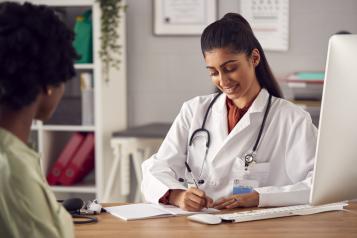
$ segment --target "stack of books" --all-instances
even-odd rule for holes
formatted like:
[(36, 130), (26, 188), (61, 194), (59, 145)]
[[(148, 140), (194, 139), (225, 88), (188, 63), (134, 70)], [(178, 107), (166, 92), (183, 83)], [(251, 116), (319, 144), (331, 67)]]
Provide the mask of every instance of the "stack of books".
[(320, 112), (320, 108), (322, 96), (324, 80), (325, 76), (324, 72), (296, 72), (287, 76), (283, 81), (284, 83), (283, 90), (286, 97), (296, 104), (302, 107), (310, 113), (313, 123), (318, 126)]
[(88, 174), (94, 169), (95, 147), (95, 139), (93, 133), (85, 133), (75, 132), (71, 137), (60, 154), (58, 158), (50, 170), (47, 175), (47, 180), (50, 185), (72, 185), (79, 182)]
[(321, 100), (322, 96), (324, 77), (325, 76), (324, 72), (297, 72), (287, 76), (285, 80), (284, 80), (290, 90), (292, 94), (292, 98), (296, 100)]

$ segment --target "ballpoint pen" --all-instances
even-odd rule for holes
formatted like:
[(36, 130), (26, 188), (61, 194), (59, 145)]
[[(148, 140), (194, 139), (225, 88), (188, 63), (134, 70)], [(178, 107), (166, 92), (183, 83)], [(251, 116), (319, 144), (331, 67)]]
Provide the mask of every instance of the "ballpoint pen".
[(191, 169), (187, 162), (185, 160), (185, 165), (193, 180), (193, 182), (194, 182), (197, 189), (199, 188), (198, 185), (198, 184), (195, 178), (194, 177)]
[[(187, 170), (190, 174), (197, 189), (199, 189), (198, 184), (194, 176), (193, 175), (192, 171), (190, 167), (186, 161), (185, 163), (185, 167), (186, 165)], [(207, 203), (207, 199), (205, 198), (206, 205), (204, 206), (207, 208), (208, 208)]]

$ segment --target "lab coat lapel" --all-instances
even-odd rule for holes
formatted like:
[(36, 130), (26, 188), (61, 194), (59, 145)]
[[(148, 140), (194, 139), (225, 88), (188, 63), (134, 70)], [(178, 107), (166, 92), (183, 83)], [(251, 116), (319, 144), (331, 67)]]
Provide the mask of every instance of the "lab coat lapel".
[(229, 151), (225, 151), (227, 144), (232, 140), (238, 137), (241, 132), (245, 129), (250, 126), (252, 121), (256, 115), (263, 114), (265, 109), (267, 100), (269, 95), (266, 89), (262, 89), (253, 103), (247, 112), (228, 135), (227, 115), (227, 111), (225, 103), (226, 99), (226, 95), (220, 98), (223, 102), (224, 105), (222, 105), (222, 102), (216, 104), (213, 110), (216, 113), (221, 113), (221, 115), (219, 116), (221, 128), (217, 134), (220, 134), (220, 138), (224, 138), (220, 146), (213, 157), (212, 161), (217, 157), (221, 151), (226, 153)]
[(217, 100), (215, 104), (213, 104), (212, 109), (213, 116), (214, 120), (212, 125), (213, 127), (213, 132), (216, 140), (217, 137), (217, 143), (221, 143), (227, 139), (228, 133), (227, 111), (226, 104), (226, 95), (222, 94)]

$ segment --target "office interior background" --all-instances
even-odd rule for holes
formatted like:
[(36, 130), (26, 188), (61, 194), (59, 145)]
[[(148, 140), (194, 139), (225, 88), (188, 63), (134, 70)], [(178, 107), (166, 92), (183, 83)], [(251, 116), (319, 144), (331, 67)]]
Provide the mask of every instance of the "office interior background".
[[(154, 11), (153, 6), (153, 1), (143, 1), (129, 0), (127, 12), (127, 104), (128, 127), (132, 127), (154, 122), (172, 122), (178, 114), (183, 102), (196, 96), (212, 93), (214, 88), (205, 66), (200, 47), (200, 36), (157, 36), (153, 34)], [(342, 30), (357, 34), (357, 1), (351, 0), (336, 1), (332, 0), (289, 0), (289, 47), (287, 51), (265, 51), (269, 63), (278, 81), (283, 82), (289, 74), (296, 72), (323, 72), (325, 68), (329, 37), (335, 33)], [(217, 0), (217, 20), (229, 12), (240, 12), (240, 0)], [(316, 125), (318, 124), (319, 108), (313, 106), (310, 112)], [(281, 82), (281, 84), (285, 98), (293, 98), (291, 90)], [(132, 179), (130, 187), (134, 188), (138, 185)], [(129, 200), (133, 199), (132, 192)], [(131, 174), (135, 174), (132, 169)]]
[[(200, 47), (200, 35), (163, 36), (154, 34), (154, 0), (126, 0), (127, 8), (123, 16), (120, 31), (120, 43), (122, 47), (121, 63), (119, 71), (114, 71), (110, 76), (110, 83), (106, 82), (100, 74), (101, 68), (97, 66), (100, 59), (98, 54), (94, 53), (93, 64), (76, 65), (77, 72), (90, 72), (94, 78), (95, 111), (93, 112), (92, 125), (81, 125), (81, 92), (78, 80), (69, 83), (64, 99), (50, 122), (33, 126), (32, 140), (43, 157), (43, 168), (45, 175), (49, 173), (64, 150), (71, 136), (77, 132), (95, 133), (95, 168), (82, 182), (69, 186), (52, 186), (58, 199), (77, 197), (92, 199), (97, 198), (101, 201), (135, 201), (139, 182), (138, 167), (134, 165), (134, 160), (127, 161), (125, 167), (121, 162), (116, 164), (118, 153), (123, 153), (123, 149), (133, 148), (132, 144), (120, 144), (120, 149), (114, 149), (117, 144), (113, 144), (112, 133), (130, 128), (158, 122), (171, 123), (175, 118), (184, 102), (196, 96), (210, 94), (215, 90), (207, 71)], [(284, 95), (288, 98), (293, 97), (291, 90), (284, 82), (289, 74), (296, 72), (323, 72), (325, 67), (329, 37), (342, 30), (357, 34), (357, 0), (289, 0), (289, 46), (287, 51), (265, 51), (269, 63), (275, 75), (281, 84)], [(94, 6), (94, 0), (35, 0), (31, 2), (48, 4), (69, 12), (70, 26), (74, 25), (75, 15)], [(216, 0), (217, 20), (230, 11), (240, 13), (240, 0)], [(312, 115), (316, 125), (318, 121), (319, 103), (312, 102), (312, 108), (305, 107)], [(99, 16), (97, 11), (93, 11), (94, 34), (98, 33)], [(94, 45), (94, 50), (99, 50), (98, 40)], [(116, 176), (110, 177), (113, 172)], [(106, 195), (107, 190), (111, 193)], [(108, 184), (113, 186), (108, 188)]]
[[(152, 1), (145, 1), (129, 0), (127, 12), (127, 54), (128, 126), (135, 126), (155, 121), (168, 122), (173, 120), (178, 113), (183, 102), (195, 96), (208, 94), (214, 91), (213, 86), (207, 72), (200, 48), (200, 36), (192, 36), (163, 37), (153, 35), (153, 10)], [(289, 0), (289, 50), (280, 52), (266, 51), (267, 59), (277, 79), (281, 80), (289, 74), (298, 71), (324, 71), (325, 67), (329, 37), (338, 31), (345, 30), (357, 34), (357, 1), (351, 0)], [(228, 12), (240, 12), (240, 0), (217, 0), (218, 19)]]

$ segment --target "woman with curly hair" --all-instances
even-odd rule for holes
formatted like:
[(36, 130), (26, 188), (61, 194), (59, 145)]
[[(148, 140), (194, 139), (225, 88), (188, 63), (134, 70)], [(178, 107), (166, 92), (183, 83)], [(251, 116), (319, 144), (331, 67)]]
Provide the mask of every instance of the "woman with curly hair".
[(2, 2), (0, 6), (0, 211), (0, 237), (73, 237), (73, 227), (71, 217), (57, 201), (45, 180), (40, 167), (40, 155), (28, 146), (27, 142), (30, 134), (32, 121), (35, 119), (44, 121), (50, 118), (64, 93), (64, 83), (75, 75), (74, 62), (77, 56), (72, 46), (73, 34), (55, 14), (52, 10), (45, 6), (36, 6), (29, 3), (20, 4), (12, 2)]

